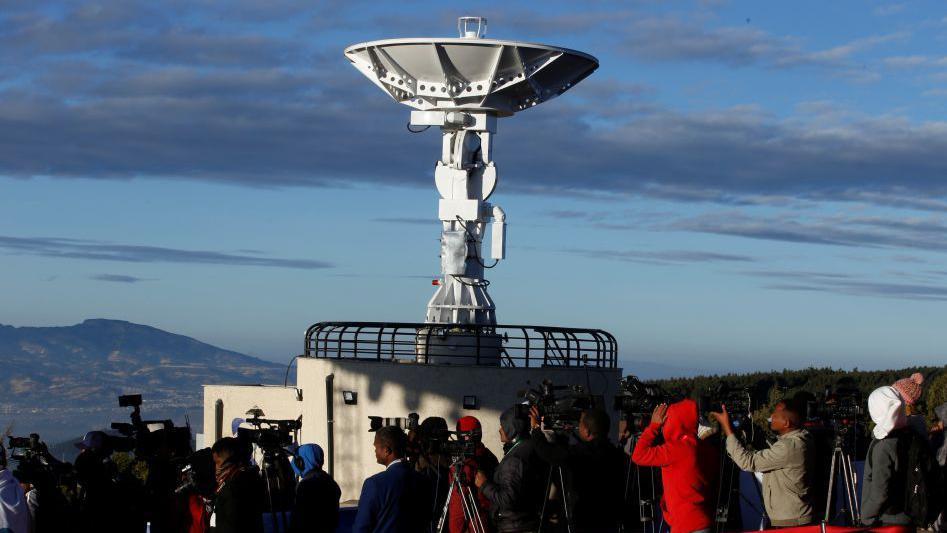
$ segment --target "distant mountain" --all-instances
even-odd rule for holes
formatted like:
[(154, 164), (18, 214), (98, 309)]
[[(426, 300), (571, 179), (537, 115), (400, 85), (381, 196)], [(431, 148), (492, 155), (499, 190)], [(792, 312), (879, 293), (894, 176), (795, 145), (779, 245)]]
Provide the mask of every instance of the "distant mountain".
[(276, 383), (282, 380), (285, 366), (216, 347), (190, 338), (151, 327), (118, 320), (90, 319), (77, 325), (64, 327), (16, 327), (0, 325), (0, 360), (4, 364), (0, 376), (0, 431), (12, 422), (14, 435), (36, 431), (49, 443), (72, 437), (90, 429), (106, 427), (110, 421), (127, 421), (128, 409), (117, 408), (117, 395), (141, 393), (144, 399), (143, 412), (146, 418), (171, 418), (181, 424), (186, 413), (196, 431), (200, 431), (201, 419), (202, 385), (210, 383)]

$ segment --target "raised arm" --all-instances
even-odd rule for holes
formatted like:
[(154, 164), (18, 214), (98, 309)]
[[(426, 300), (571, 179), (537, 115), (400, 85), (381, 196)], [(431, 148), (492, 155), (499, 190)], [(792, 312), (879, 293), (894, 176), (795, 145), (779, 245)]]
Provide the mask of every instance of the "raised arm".
[(727, 436), (726, 443), (727, 452), (736, 465), (742, 470), (750, 472), (768, 472), (788, 466), (792, 450), (791, 445), (785, 441), (779, 440), (769, 448), (758, 451), (749, 451), (734, 433)]

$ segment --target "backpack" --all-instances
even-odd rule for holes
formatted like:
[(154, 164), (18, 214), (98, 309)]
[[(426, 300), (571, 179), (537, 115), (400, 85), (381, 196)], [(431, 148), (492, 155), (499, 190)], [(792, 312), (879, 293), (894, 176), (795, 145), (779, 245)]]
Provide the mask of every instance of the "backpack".
[(927, 441), (912, 431), (908, 431), (898, 437), (898, 453), (901, 463), (907, 466), (904, 472), (904, 513), (910, 518), (913, 525), (924, 528), (933, 523), (942, 509), (942, 493), (943, 489), (939, 465), (935, 462)]

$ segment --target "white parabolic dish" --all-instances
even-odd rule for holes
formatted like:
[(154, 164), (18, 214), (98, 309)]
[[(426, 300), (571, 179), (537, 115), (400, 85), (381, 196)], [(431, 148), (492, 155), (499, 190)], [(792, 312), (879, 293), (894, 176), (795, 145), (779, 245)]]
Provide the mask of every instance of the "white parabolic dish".
[(568, 49), (532, 43), (475, 38), (405, 38), (373, 41), (350, 46), (343, 52), (357, 69), (397, 101), (419, 110), (430, 111), (451, 110), (484, 111), (501, 116), (508, 116), (558, 96), (595, 71), (599, 64), (594, 56)]

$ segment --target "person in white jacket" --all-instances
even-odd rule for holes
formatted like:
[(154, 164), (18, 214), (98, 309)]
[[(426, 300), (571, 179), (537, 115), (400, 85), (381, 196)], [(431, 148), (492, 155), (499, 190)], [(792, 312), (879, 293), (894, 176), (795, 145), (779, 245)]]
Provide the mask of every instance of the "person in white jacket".
[(0, 533), (29, 533), (30, 529), (29, 511), (26, 498), (22, 488), (19, 483), (7, 468), (6, 455), (4, 448), (0, 444)]

